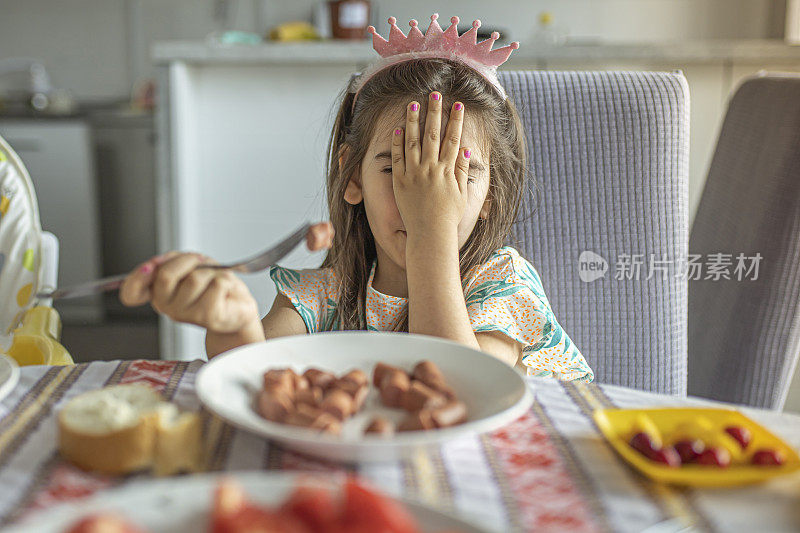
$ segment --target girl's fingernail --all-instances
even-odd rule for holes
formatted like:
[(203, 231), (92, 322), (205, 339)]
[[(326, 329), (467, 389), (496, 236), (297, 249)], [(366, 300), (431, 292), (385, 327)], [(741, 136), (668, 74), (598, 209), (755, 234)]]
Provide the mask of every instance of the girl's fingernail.
[(440, 94), (438, 93), (432, 93), (432, 97), (433, 99), (438, 101), (440, 98)]
[(140, 267), (140, 272), (143, 274), (148, 274), (153, 271), (153, 266), (151, 263), (147, 263)]
[(471, 153), (469, 149), (466, 149), (464, 152), (464, 157), (466, 158), (470, 158)]
[(411, 106), (412, 111), (417, 111), (419, 107), (417, 103), (413, 103)]
[(462, 104), (459, 102), (457, 102), (454, 107), (456, 111), (457, 110), (461, 110), (462, 108)]
[(396, 134), (394, 135), (398, 135), (402, 133), (402, 130), (398, 128), (399, 129), (396, 129), (394, 133)]

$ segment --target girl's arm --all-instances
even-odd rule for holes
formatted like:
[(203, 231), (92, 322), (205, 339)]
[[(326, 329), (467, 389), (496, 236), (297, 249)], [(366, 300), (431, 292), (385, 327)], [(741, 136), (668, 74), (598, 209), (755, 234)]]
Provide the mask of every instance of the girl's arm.
[[(209, 359), (223, 352), (245, 344), (260, 342), (270, 338), (306, 333), (306, 329), (302, 318), (285, 295), (278, 293), (270, 310), (264, 318), (258, 321), (258, 314), (242, 328), (234, 333), (218, 333), (207, 327), (205, 343), (207, 355)], [(311, 225), (306, 238), (307, 247), (311, 252), (331, 247), (334, 231), (330, 222), (323, 222)], [(245, 287), (243, 283), (239, 279), (239, 285)], [(250, 298), (249, 291), (245, 290)]]
[(465, 302), (459, 269), (458, 237), (456, 231), (441, 228), (423, 235), (408, 236), (406, 250), (406, 267), (409, 295), (409, 332), (436, 336), (452, 340), (488, 353), (514, 367), (521, 353), (520, 344), (503, 334), (496, 332), (473, 332)]
[(499, 331), (489, 331), (476, 333), (477, 340), (481, 347), (481, 350), (494, 356), (515, 367), (519, 364), (522, 352), (522, 348), (520, 344)]
[(283, 293), (278, 293), (270, 310), (261, 321), (264, 334), (267, 339), (278, 337), (301, 334), (307, 333), (307, 329), (302, 318), (289, 299)]
[(285, 295), (278, 293), (270, 310), (261, 321), (257, 321), (237, 333), (229, 334), (221, 334), (207, 331), (205, 343), (209, 359), (223, 352), (245, 344), (259, 342), (272, 338), (307, 333), (306, 327), (301, 317), (289, 300)]
[[(459, 102), (455, 102), (450, 113), (445, 135), (440, 135), (442, 95), (435, 90), (430, 96), (424, 137), (420, 135), (418, 102), (410, 102), (406, 111), (406, 130), (396, 129), (392, 135), (392, 171), (395, 200), (406, 228), (406, 271), (409, 294), (409, 331), (447, 338), (477, 349), (483, 349), (513, 366), (518, 359), (520, 347), (514, 339), (473, 333), (464, 297), (459, 268), (458, 225), (464, 214), (468, 194), (469, 150), (460, 146), (465, 107)], [(445, 138), (440, 154), (440, 141)]]
[(215, 356), (221, 353), (243, 345), (258, 342), (265, 340), (264, 333), (259, 321), (257, 319), (241, 330), (230, 334), (217, 333), (207, 329), (206, 332), (205, 342), (206, 352), (209, 360)]

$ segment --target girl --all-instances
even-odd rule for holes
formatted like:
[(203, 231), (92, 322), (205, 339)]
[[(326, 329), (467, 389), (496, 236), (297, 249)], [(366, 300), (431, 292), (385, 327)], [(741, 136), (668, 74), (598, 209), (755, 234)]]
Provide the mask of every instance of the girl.
[[(525, 139), (519, 116), (496, 77), (497, 61), (489, 66), (468, 43), (457, 48), (436, 34), (436, 14), (424, 38), (413, 20), (407, 41), (390, 17), (393, 42), (386, 43), (371, 26), (374, 46), (384, 57), (352, 81), (340, 97), (338, 112), (328, 146), (327, 197), (331, 222), (314, 225), (308, 236), (308, 249), (330, 248), (320, 269), (296, 270), (275, 266), (269, 272), (279, 292), (268, 314), (260, 320), (256, 303), (243, 282), (230, 272), (194, 268), (209, 259), (197, 254), (171, 252), (148, 261), (127, 277), (119, 293), (126, 306), (147, 303), (173, 319), (205, 327), (208, 357), (243, 344), (280, 336), (334, 330), (396, 330), (443, 337), (492, 354), (511, 365), (522, 364), (530, 375), (592, 381), (592, 370), (556, 320), (535, 268), (512, 247), (503, 245), (516, 217), (526, 174)], [(471, 36), (473, 48), (479, 20), (457, 42)], [(447, 32), (451, 35), (458, 18)]]

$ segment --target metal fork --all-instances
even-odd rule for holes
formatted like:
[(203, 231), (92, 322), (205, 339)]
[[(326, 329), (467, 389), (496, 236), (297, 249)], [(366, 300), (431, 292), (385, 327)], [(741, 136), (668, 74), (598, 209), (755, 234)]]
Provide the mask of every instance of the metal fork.
[[(216, 264), (202, 264), (195, 268), (228, 269), (243, 273), (251, 273), (263, 270), (272, 265), (290, 252), (298, 244), (304, 239), (311, 225), (307, 221), (293, 233), (276, 245), (248, 259), (233, 263), (220, 265)], [(92, 281), (66, 288), (40, 292), (35, 295), (37, 299), (58, 299), (73, 298), (118, 289), (128, 274), (122, 274)]]

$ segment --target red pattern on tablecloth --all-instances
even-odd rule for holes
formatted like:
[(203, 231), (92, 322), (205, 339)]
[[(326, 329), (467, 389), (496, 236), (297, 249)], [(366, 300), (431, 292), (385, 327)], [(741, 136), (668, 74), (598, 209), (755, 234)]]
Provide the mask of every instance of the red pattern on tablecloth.
[[(108, 477), (90, 473), (75, 467), (56, 456), (51, 463), (53, 466), (40, 474), (46, 478), (41, 482), (40, 487), (28, 501), (24, 513), (72, 500), (90, 496), (99, 490), (111, 487), (120, 483), (122, 479), (117, 477)], [(119, 384), (138, 382), (144, 382), (161, 392), (167, 385), (178, 362), (174, 361), (137, 360), (131, 362), (119, 380)]]
[(137, 382), (145, 382), (160, 392), (166, 387), (174, 371), (177, 361), (137, 360), (131, 363), (119, 381), (122, 384)]
[(40, 490), (28, 504), (23, 512), (23, 516), (33, 511), (71, 500), (89, 497), (97, 491), (114, 486), (118, 483), (117, 478), (112, 478), (95, 474), (90, 474), (64, 461), (57, 458), (54, 467), (50, 470), (47, 486)]
[(515, 500), (520, 523), (524, 530), (542, 532), (594, 532), (600, 530), (592, 517), (588, 503), (570, 475), (561, 455), (551, 440), (544, 426), (532, 413), (528, 413), (511, 424), (491, 434), (489, 440), (499, 467), (505, 475), (505, 479), (511, 496)]

